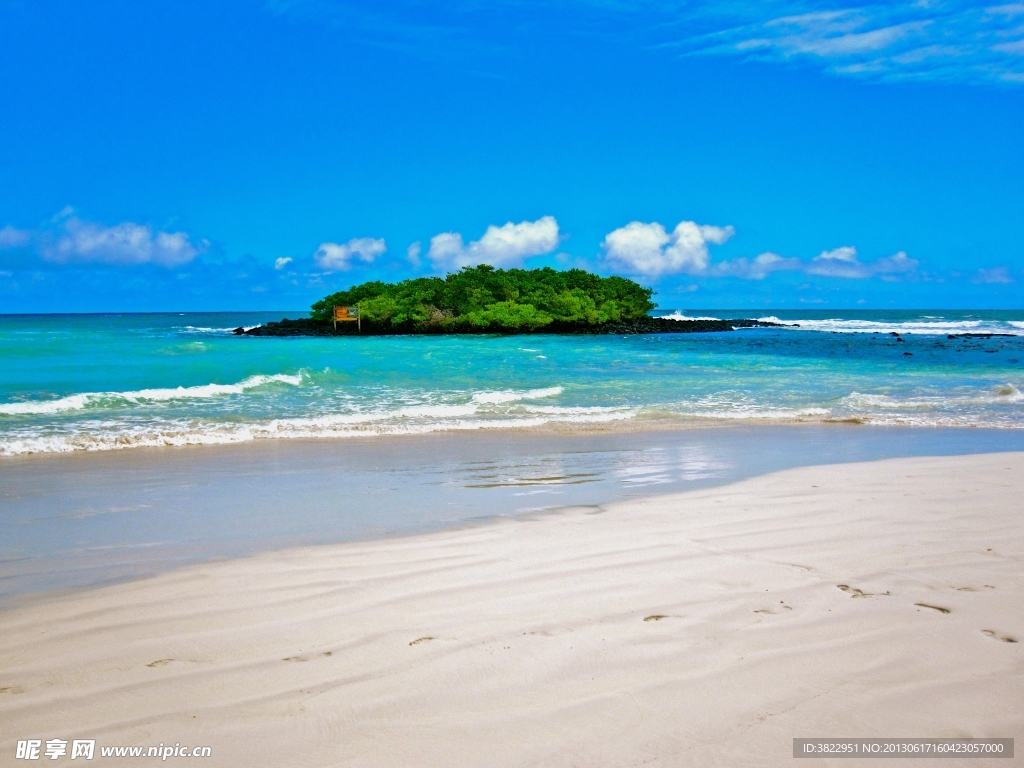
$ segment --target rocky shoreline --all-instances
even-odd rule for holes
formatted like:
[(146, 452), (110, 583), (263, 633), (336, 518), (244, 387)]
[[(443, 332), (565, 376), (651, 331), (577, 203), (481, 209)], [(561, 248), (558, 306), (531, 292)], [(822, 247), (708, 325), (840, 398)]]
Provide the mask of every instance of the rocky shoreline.
[[(589, 335), (726, 332), (742, 328), (767, 327), (779, 327), (781, 324), (749, 319), (721, 320), (677, 320), (662, 318), (649, 317), (625, 322), (610, 322), (597, 325), (554, 323), (529, 333), (534, 334)], [(340, 323), (336, 331), (331, 321), (304, 318), (300, 319), (285, 319), (248, 329), (236, 328), (233, 333), (240, 336), (279, 337), (312, 336), (446, 335), (475, 333), (471, 331), (452, 331), (439, 328), (435, 329), (414, 326), (384, 327), (368, 321), (363, 322), (361, 330), (352, 322)], [(476, 334), (496, 335), (494, 330), (479, 330)]]

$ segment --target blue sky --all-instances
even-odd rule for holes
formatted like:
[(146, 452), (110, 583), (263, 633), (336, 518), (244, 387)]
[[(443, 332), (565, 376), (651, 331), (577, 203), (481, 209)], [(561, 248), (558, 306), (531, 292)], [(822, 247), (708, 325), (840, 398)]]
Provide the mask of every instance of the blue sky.
[(0, 0), (0, 312), (300, 309), (326, 293), (365, 280), (440, 273), (467, 263), (574, 266), (629, 275), (656, 288), (663, 307), (712, 308), (892, 307), (1023, 308), (1024, 298), (1024, 4), (914, 3), (672, 2), (609, 0), (349, 3), (331, 0), (166, 2)]

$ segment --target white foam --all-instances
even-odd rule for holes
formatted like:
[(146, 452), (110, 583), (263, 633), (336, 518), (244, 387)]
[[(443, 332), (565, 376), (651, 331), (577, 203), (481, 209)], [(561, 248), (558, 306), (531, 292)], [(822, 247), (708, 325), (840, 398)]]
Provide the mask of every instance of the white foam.
[(879, 394), (863, 394), (855, 391), (841, 400), (841, 404), (856, 409), (882, 408), (888, 411), (903, 409), (917, 411), (925, 410), (935, 413), (968, 409), (976, 410), (980, 407), (1005, 405), (1024, 401), (1024, 394), (1013, 384), (1008, 383), (994, 387), (988, 391), (978, 391), (936, 395), (921, 395), (900, 398)]
[[(233, 334), (236, 327), (219, 328), (211, 327), (184, 326), (174, 328), (181, 333), (190, 334), (216, 334), (220, 335), (229, 334)], [(253, 326), (240, 326), (246, 331), (260, 326), (255, 325)]]
[(812, 407), (797, 409), (787, 409), (767, 407), (749, 407), (732, 410), (704, 410), (696, 409), (689, 411), (687, 415), (702, 418), (721, 420), (759, 420), (792, 421), (821, 420), (831, 417), (833, 413), (828, 409)]
[(302, 375), (277, 374), (251, 376), (236, 384), (207, 384), (190, 387), (158, 388), (119, 392), (96, 392), (76, 394), (53, 400), (17, 402), (0, 404), (0, 414), (13, 415), (52, 414), (64, 411), (80, 410), (101, 402), (116, 402), (138, 404), (187, 399), (207, 399), (224, 395), (239, 394), (251, 389), (275, 382), (299, 386), (302, 382)]
[(940, 318), (901, 322), (894, 322), (842, 319), (838, 318), (815, 320), (799, 319), (783, 320), (774, 316), (757, 318), (761, 321), (781, 324), (791, 330), (846, 333), (867, 333), (911, 335), (942, 335), (970, 333), (995, 333), (1017, 335), (1024, 335), (1024, 322), (1013, 321), (947, 320)]
[(665, 319), (683, 321), (719, 321), (723, 319), (721, 318), (706, 316), (695, 316), (697, 317), (683, 315), (678, 310), (668, 315), (664, 315), (659, 319)]
[(15, 415), (40, 414), (50, 414), (70, 410), (77, 410), (88, 406), (90, 396), (95, 393), (88, 393), (69, 396), (55, 400), (47, 401), (31, 401), (0, 404), (0, 414)]
[(538, 399), (556, 396), (563, 393), (564, 388), (560, 386), (520, 391), (510, 390), (478, 392), (471, 397), (473, 402), (484, 404), (499, 404), (524, 400)]
[(602, 409), (598, 411), (583, 409), (568, 409), (564, 412), (490, 418), (458, 417), (453, 410), (446, 418), (427, 418), (425, 409), (416, 413), (423, 418), (409, 418), (409, 409), (288, 419), (246, 424), (214, 423), (201, 424), (168, 424), (136, 428), (123, 425), (118, 429), (81, 431), (73, 434), (24, 436), (0, 441), (0, 457), (37, 453), (57, 453), (118, 450), (139, 447), (161, 447), (226, 444), (265, 439), (347, 438), (354, 437), (422, 434), (431, 432), (494, 429), (520, 429), (558, 423), (585, 425), (629, 419), (637, 414), (632, 409)]

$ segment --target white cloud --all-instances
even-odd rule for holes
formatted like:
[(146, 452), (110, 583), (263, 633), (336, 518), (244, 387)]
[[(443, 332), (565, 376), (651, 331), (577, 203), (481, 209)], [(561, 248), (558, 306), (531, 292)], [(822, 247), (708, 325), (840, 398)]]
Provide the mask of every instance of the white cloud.
[(773, 252), (765, 252), (752, 259), (743, 257), (711, 264), (708, 244), (722, 244), (734, 235), (734, 228), (700, 225), (690, 221), (680, 222), (670, 235), (658, 222), (647, 223), (635, 221), (608, 234), (602, 243), (605, 267), (630, 275), (637, 275), (651, 278), (666, 274), (686, 274), (761, 280), (777, 271), (796, 271), (825, 277), (859, 279), (878, 276), (885, 280), (898, 280), (900, 275), (914, 271), (920, 263), (903, 252), (868, 263), (861, 262), (854, 247), (846, 246), (823, 252), (808, 262), (795, 257), (785, 257)]
[(886, 277), (913, 271), (919, 263), (902, 252), (866, 264), (859, 260), (854, 247), (843, 247), (824, 252), (807, 263), (797, 258), (786, 258), (774, 253), (766, 252), (751, 260), (741, 258), (713, 265), (711, 273), (717, 276), (733, 276), (748, 279), (761, 280), (776, 271), (800, 271), (817, 276), (852, 279), (863, 279), (879, 276)]
[(799, 270), (803, 268), (803, 264), (798, 258), (786, 258), (772, 252), (765, 252), (751, 260), (740, 258), (727, 262), (721, 262), (712, 266), (711, 273), (717, 276), (732, 276), (756, 280), (762, 280), (773, 272), (787, 270)]
[(19, 230), (9, 225), (0, 230), (0, 249), (18, 248), (27, 245), (31, 237), (31, 233), (24, 230)]
[(913, 271), (918, 265), (918, 261), (908, 258), (905, 252), (901, 251), (890, 257), (885, 257), (871, 263), (863, 263), (858, 258), (856, 248), (849, 246), (845, 246), (829, 251), (824, 251), (812, 260), (805, 268), (806, 273), (821, 276), (854, 279), (861, 279), (881, 275), (894, 275)]
[(1007, 284), (1015, 282), (1006, 267), (997, 267), (993, 268), (980, 268), (972, 281), (977, 283), (994, 284)]
[(421, 254), (421, 243), (417, 241), (408, 246), (407, 251), (407, 260), (414, 269), (419, 269), (421, 262), (420, 256)]
[(701, 274), (707, 271), (710, 259), (707, 244), (722, 244), (734, 235), (733, 226), (721, 227), (706, 225), (699, 225), (691, 221), (680, 222), (670, 235), (659, 222), (646, 223), (635, 221), (608, 234), (602, 244), (607, 265), (633, 275), (656, 276), (663, 274)]
[(922, 33), (928, 22), (919, 21), (880, 27), (866, 31), (859, 31), (868, 23), (858, 10), (849, 9), (841, 11), (818, 12), (774, 19), (765, 23), (763, 29), (772, 32), (772, 36), (743, 42), (742, 47), (749, 49), (758, 47), (777, 48), (783, 55), (810, 54), (825, 58), (841, 57), (878, 51), (882, 50), (911, 35)]
[(802, 0), (779, 0), (769, 3), (718, 3), (696, 0), (682, 14), (689, 23), (678, 26), (689, 31), (682, 38), (661, 43), (693, 54), (728, 55), (764, 61), (802, 61), (838, 75), (887, 80), (994, 81), (1013, 84), (1024, 80), (1024, 26), (1020, 22), (1022, 3), (986, 7), (981, 3), (920, 0), (896, 0), (886, 3), (847, 2), (832, 3), (830, 9), (807, 12), (809, 4)]
[[(70, 214), (62, 223), (62, 233), (53, 238), (47, 238), (40, 250), (44, 259), (58, 263), (95, 262), (116, 265), (137, 265), (150, 263), (168, 267), (178, 266), (192, 261), (208, 244), (205, 240), (195, 246), (184, 232), (154, 232), (150, 226), (127, 221), (110, 227), (84, 221)], [(60, 216), (68, 215), (71, 210), (67, 209)]]
[(274, 270), (281, 270), (294, 260), (290, 257), (280, 257), (275, 260), (274, 265)]
[(993, 50), (1008, 53), (1015, 55), (1024, 55), (1024, 40), (1019, 40), (1014, 42), (997, 44), (993, 46)]
[(326, 271), (345, 271), (351, 268), (353, 258), (368, 264), (372, 263), (376, 257), (382, 254), (386, 251), (385, 239), (363, 238), (355, 238), (343, 244), (328, 242), (321, 243), (314, 255), (314, 259), (320, 268)]
[(451, 232), (438, 234), (432, 238), (427, 255), (435, 269), (450, 269), (487, 264), (500, 268), (519, 267), (525, 258), (549, 253), (556, 249), (560, 240), (557, 220), (551, 216), (545, 216), (533, 222), (525, 221), (515, 224), (509, 222), (499, 228), (491, 224), (480, 239), (465, 245), (461, 234)]

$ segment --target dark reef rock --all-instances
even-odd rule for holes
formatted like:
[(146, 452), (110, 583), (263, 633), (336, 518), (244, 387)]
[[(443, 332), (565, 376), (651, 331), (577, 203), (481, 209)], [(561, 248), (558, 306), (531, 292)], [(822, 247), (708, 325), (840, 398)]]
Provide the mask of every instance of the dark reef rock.
[[(615, 334), (621, 335), (638, 334), (716, 332), (730, 331), (740, 328), (769, 327), (780, 327), (781, 324), (748, 319), (722, 320), (675, 320), (663, 318), (649, 317), (631, 321), (606, 323), (599, 325), (585, 325), (554, 322), (530, 334), (592, 335)], [(286, 319), (249, 329), (237, 328), (232, 332), (237, 335), (286, 337), (295, 336), (344, 336), (361, 335), (355, 323), (341, 323), (335, 332), (332, 321), (305, 319)], [(396, 327), (383, 327), (364, 320), (361, 332), (363, 336), (392, 335), (463, 335), (474, 332), (461, 331), (455, 332), (438, 327), (418, 327), (412, 324)], [(501, 335), (488, 329), (476, 333), (491, 335)], [(526, 335), (520, 333), (508, 335)]]

